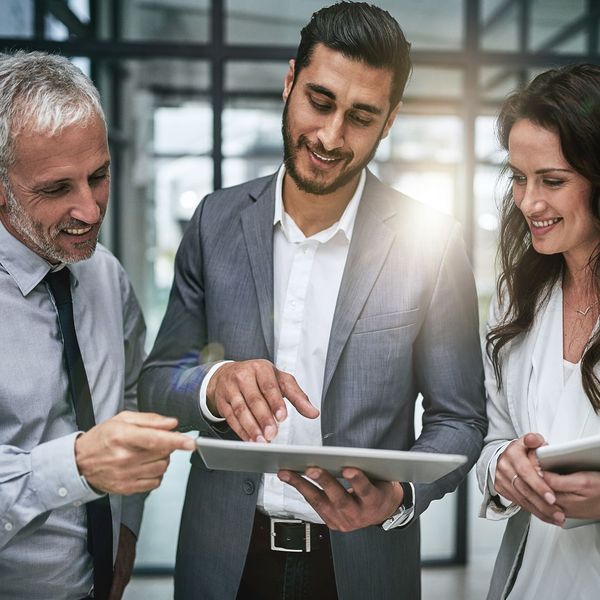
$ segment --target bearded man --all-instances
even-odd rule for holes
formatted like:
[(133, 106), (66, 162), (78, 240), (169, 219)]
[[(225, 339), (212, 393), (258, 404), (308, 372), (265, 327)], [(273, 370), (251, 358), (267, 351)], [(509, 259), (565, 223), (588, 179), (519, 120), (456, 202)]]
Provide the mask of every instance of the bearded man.
[[(302, 32), (296, 59), (290, 62), (283, 89), (284, 162), (276, 174), (213, 193), (202, 200), (181, 242), (169, 305), (155, 345), (139, 379), (142, 407), (178, 417), (183, 428), (199, 429), (201, 435), (288, 444), (348, 446), (465, 454), (468, 464), (433, 484), (371, 481), (358, 469), (344, 469), (345, 486), (324, 469), (310, 468), (303, 477), (285, 470), (276, 475), (209, 470), (194, 454), (182, 519), (176, 567), (175, 594), (177, 599), (411, 599), (420, 598), (420, 556), (418, 517), (432, 501), (455, 488), (479, 455), (486, 427), (475, 286), (457, 224), (381, 183), (366, 167), (394, 123), (410, 69), (409, 45), (396, 21), (385, 11), (366, 3), (342, 2), (316, 12)], [(415, 440), (414, 409), (418, 393), (424, 396), (423, 432)], [(207, 355), (214, 346), (222, 349), (221, 361)]]

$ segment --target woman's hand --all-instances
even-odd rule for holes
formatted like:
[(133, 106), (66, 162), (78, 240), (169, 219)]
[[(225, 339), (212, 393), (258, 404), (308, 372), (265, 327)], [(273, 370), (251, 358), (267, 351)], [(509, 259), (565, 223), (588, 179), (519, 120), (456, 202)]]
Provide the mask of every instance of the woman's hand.
[(545, 478), (546, 474), (542, 472), (538, 462), (535, 450), (546, 443), (543, 436), (536, 433), (529, 433), (510, 443), (500, 456), (497, 462), (494, 487), (501, 495), (546, 522), (561, 526), (565, 519), (565, 514), (561, 506), (557, 505), (556, 496), (552, 487)]
[(544, 480), (554, 490), (556, 497), (556, 504), (564, 513), (567, 518), (600, 519), (600, 472), (583, 471), (565, 475), (548, 472), (544, 472)]

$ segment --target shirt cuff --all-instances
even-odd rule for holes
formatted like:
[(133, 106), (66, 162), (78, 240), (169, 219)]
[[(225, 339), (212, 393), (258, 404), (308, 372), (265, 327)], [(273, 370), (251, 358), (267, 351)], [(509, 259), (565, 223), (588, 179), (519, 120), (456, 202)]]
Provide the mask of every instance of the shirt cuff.
[(412, 491), (412, 505), (399, 514), (394, 515), (385, 521), (381, 526), (385, 531), (396, 528), (402, 528), (407, 526), (413, 521), (415, 514), (415, 506), (416, 502), (414, 486), (412, 482), (408, 482)]
[(211, 413), (207, 405), (207, 389), (211, 378), (218, 369), (223, 365), (234, 361), (226, 360), (214, 364), (209, 370), (203, 379), (200, 390), (199, 395), (200, 407), (202, 415), (209, 421), (215, 423), (220, 423), (225, 421), (225, 418), (217, 417)]
[(497, 466), (497, 462), (501, 454), (511, 442), (509, 441), (499, 447), (492, 456), (488, 464), (487, 473), (487, 482), (490, 495), (497, 497), (501, 505), (505, 508), (509, 507), (514, 503), (497, 492), (495, 488), (495, 477)]
[(75, 440), (83, 432), (76, 432), (42, 444), (32, 449), (31, 454), (32, 483), (38, 497), (47, 511), (70, 505), (79, 506), (84, 503), (96, 500), (104, 495), (94, 491), (80, 474), (75, 459)]
[(140, 493), (122, 497), (121, 522), (126, 527), (138, 538), (143, 514), (145, 500), (148, 494), (146, 493)]

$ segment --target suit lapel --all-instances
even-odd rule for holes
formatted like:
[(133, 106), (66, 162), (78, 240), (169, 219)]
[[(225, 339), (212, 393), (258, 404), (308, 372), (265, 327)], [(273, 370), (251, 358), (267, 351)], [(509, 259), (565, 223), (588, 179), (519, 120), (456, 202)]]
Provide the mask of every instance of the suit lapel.
[(395, 210), (386, 199), (386, 188), (368, 171), (367, 180), (357, 214), (347, 259), (335, 309), (329, 343), (325, 369), (322, 399), (324, 400), (344, 347), (386, 259), (395, 235), (392, 229), (387, 226), (384, 221), (394, 214)]
[(274, 360), (274, 330), (273, 315), (274, 311), (273, 288), (273, 226), (275, 195), (276, 174), (263, 189), (252, 198), (256, 201), (241, 213), (241, 219), (243, 232), (256, 290), (262, 329), (270, 360)]

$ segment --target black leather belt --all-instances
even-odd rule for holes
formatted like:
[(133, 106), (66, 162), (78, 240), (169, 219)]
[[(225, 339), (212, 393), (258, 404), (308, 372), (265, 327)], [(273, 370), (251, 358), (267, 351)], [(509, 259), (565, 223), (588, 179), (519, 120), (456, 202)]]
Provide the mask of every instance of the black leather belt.
[(330, 548), (329, 533), (327, 526), (294, 519), (284, 519), (267, 516), (257, 511), (255, 521), (255, 534), (259, 534), (261, 538), (267, 533), (270, 550), (274, 551), (293, 552), (313, 552)]

